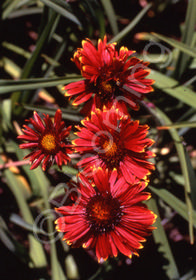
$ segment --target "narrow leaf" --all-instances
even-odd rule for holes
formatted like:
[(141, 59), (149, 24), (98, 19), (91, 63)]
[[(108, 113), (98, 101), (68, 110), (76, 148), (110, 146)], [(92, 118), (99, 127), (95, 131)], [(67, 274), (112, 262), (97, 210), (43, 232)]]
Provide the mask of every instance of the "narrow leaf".
[(114, 35), (117, 35), (119, 31), (118, 32), (118, 27), (116, 19), (116, 17), (114, 9), (110, 0), (101, 0), (101, 2), (103, 6), (106, 13), (108, 19), (110, 23), (112, 31)]
[(140, 21), (144, 16), (149, 9), (151, 8), (152, 4), (150, 3), (144, 7), (131, 22), (129, 25), (128, 25), (120, 32), (109, 41), (109, 43), (115, 42), (120, 40), (126, 36)]
[[(189, 0), (188, 2), (188, 6), (186, 14), (185, 23), (185, 27), (182, 36), (182, 43), (184, 43), (189, 46), (192, 46), (193, 44), (196, 20), (195, 13), (196, 15), (196, 9), (195, 0)], [(175, 69), (174, 75), (177, 79), (181, 77), (181, 76), (184, 72), (189, 64), (191, 63), (190, 56), (184, 53), (185, 52), (180, 52), (178, 57)]]
[[(162, 199), (164, 201), (181, 216), (188, 222), (189, 222), (188, 208), (186, 204), (181, 200), (174, 195), (172, 193), (165, 189), (160, 189), (150, 186), (149, 187), (152, 192)], [(196, 228), (196, 211), (193, 211), (193, 223), (195, 230)]]
[(15, 8), (21, 0), (12, 0), (12, 1), (6, 8), (6, 10), (5, 8), (2, 14), (2, 18), (4, 21)]
[[(51, 33), (52, 26), (55, 25), (55, 21), (60, 19), (59, 18), (58, 16), (54, 11), (49, 21), (46, 25), (37, 42), (35, 50), (29, 60), (28, 59), (23, 69), (23, 71), (21, 75), (21, 79), (25, 79), (25, 78), (29, 77), (37, 60)], [(32, 97), (32, 92), (30, 91), (29, 90), (26, 94), (18, 92), (14, 92), (12, 95), (12, 97), (13, 111), (15, 115), (18, 115), (22, 113), (21, 108), (16, 108), (15, 105), (18, 102), (29, 102), (29, 101)]]
[(9, 93), (14, 91), (31, 90), (35, 89), (53, 87), (59, 85), (81, 80), (81, 77), (78, 76), (76, 77), (73, 76), (72, 78), (61, 77), (57, 78), (41, 78), (27, 79), (15, 81), (11, 80), (0, 80), (0, 94), (2, 94)]
[[(25, 104), (20, 106), (24, 107), (23, 108), (34, 111), (35, 109), (38, 113), (39, 112), (51, 115), (52, 116), (54, 116), (56, 112), (56, 109), (48, 108), (42, 106), (38, 106), (28, 105)], [(77, 116), (79, 115), (74, 114), (74, 112), (70, 112), (70, 110), (67, 114), (66, 111), (64, 108), (60, 108), (62, 112), (62, 118), (65, 119), (74, 121), (79, 122), (84, 118), (81, 116)]]
[[(14, 195), (22, 215), (24, 219), (27, 223), (33, 224), (34, 222), (31, 212), (21, 190), (20, 181), (17, 180), (15, 176), (10, 170), (6, 169), (3, 173), (6, 178), (8, 185), (10, 189)], [(47, 264), (43, 248), (42, 246), (39, 242), (33, 235), (29, 234), (28, 239), (29, 237), (30, 252), (29, 254), (32, 260), (35, 267), (45, 267)], [(0, 158), (0, 163), (2, 164), (3, 162)]]
[(157, 71), (153, 70), (151, 70), (151, 72), (148, 77), (151, 79), (153, 79), (157, 82), (155, 82), (154, 87), (159, 89), (173, 97), (176, 98), (191, 107), (196, 108), (196, 94), (192, 90), (185, 86), (179, 84), (175, 79), (168, 77), (165, 75)]
[(10, 221), (18, 226), (19, 226), (27, 230), (37, 234), (45, 234), (45, 231), (44, 231), (36, 226), (37, 225), (33, 225), (26, 222), (18, 215), (13, 213), (10, 217)]
[(2, 46), (7, 49), (13, 51), (13, 52), (18, 54), (26, 58), (27, 59), (29, 59), (31, 55), (31, 53), (25, 50), (20, 47), (19, 47), (14, 44), (10, 43), (6, 41), (4, 41), (3, 43), (2, 41)]
[[(41, 196), (42, 194), (41, 185), (44, 184), (48, 186), (51, 185), (43, 172), (40, 167), (37, 168), (31, 171), (29, 165), (23, 165), (22, 168), (26, 174), (29, 180), (31, 189), (32, 189), (33, 194), (36, 198), (36, 196)], [(20, 149), (16, 143), (14, 142), (12, 142), (12, 144), (15, 150), (17, 156), (19, 160), (24, 159), (22, 158), (30, 152), (31, 151)]]
[(158, 228), (153, 231), (153, 236), (156, 243), (159, 246), (158, 249), (162, 254), (163, 252), (164, 257), (167, 259), (168, 263), (165, 265), (163, 267), (166, 272), (166, 273), (170, 280), (171, 279), (179, 279), (179, 274), (170, 246), (164, 229), (161, 223), (161, 221), (159, 217), (160, 216), (159, 213), (157, 205), (155, 199), (151, 198), (147, 203), (148, 207), (156, 214), (157, 214), (157, 218), (155, 223), (154, 226)]
[(172, 46), (193, 57), (196, 58), (196, 49), (192, 48), (188, 45), (184, 43), (178, 41), (167, 37), (156, 33), (152, 33), (155, 37), (160, 39), (161, 40), (162, 40)]
[(158, 126), (157, 129), (160, 130), (167, 130), (173, 128), (177, 128), (175, 129), (187, 127), (192, 128), (196, 127), (196, 122), (181, 122), (179, 123), (175, 123), (170, 125), (164, 126)]
[(81, 24), (77, 17), (73, 14), (68, 11), (62, 7), (63, 6), (58, 5), (52, 1), (50, 0), (41, 0), (44, 4), (51, 8), (58, 13), (66, 18), (80, 26), (81, 26)]
[(195, 172), (192, 165), (189, 154), (188, 153), (186, 149), (184, 149), (185, 156), (187, 165), (188, 172), (190, 180), (191, 197), (191, 200), (194, 208), (196, 211), (196, 179)]
[[(188, 210), (189, 222), (189, 231), (191, 243), (193, 243), (194, 238), (193, 229), (193, 214), (192, 203), (190, 197), (191, 192), (190, 181), (187, 163), (185, 154), (185, 150), (180, 137), (175, 129), (173, 129), (169, 130), (169, 134), (170, 133), (175, 145), (178, 155), (181, 167), (182, 173), (184, 177), (185, 181), (184, 189), (185, 193), (185, 198)], [(159, 114), (160, 118), (164, 121), (166, 125), (169, 124), (169, 125), (172, 124), (171, 121), (160, 109), (156, 108), (156, 113)]]

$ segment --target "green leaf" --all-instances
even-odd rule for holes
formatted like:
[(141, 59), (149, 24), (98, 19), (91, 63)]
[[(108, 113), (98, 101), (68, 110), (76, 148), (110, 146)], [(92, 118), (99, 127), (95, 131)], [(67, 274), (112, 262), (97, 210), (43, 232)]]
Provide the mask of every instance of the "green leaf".
[(20, 47), (19, 47), (14, 44), (4, 41), (3, 43), (2, 41), (2, 46), (7, 49), (13, 51), (13, 52), (18, 54), (26, 58), (27, 59), (29, 59), (31, 55), (31, 53), (25, 50)]
[[(30, 170), (30, 167), (27, 165), (23, 165), (22, 168), (26, 174), (29, 180), (30, 184), (30, 186), (35, 197), (36, 196), (40, 196), (42, 195), (42, 191), (41, 186), (43, 183), (45, 186), (49, 186), (50, 184), (50, 183), (46, 176), (43, 172), (41, 168), (42, 167), (39, 167), (33, 170)], [(22, 160), (24, 156), (31, 152), (29, 151), (20, 149), (18, 145), (14, 142), (12, 142), (12, 144), (15, 149), (16, 154), (19, 160)]]
[(105, 20), (104, 15), (101, 9), (96, 9), (95, 11), (96, 17), (98, 21), (99, 27), (100, 38), (104, 39), (102, 38), (104, 37), (106, 32), (105, 25)]
[(66, 256), (65, 263), (66, 270), (68, 278), (69, 279), (78, 279), (80, 278), (79, 275), (77, 266), (73, 256), (70, 254)]
[(115, 13), (114, 9), (110, 0), (101, 0), (101, 2), (103, 6), (106, 13), (108, 19), (110, 23), (112, 31), (114, 35), (117, 35), (119, 31), (118, 32), (118, 27)]
[(3, 244), (12, 252), (14, 252), (16, 249), (13, 242), (12, 241), (9, 235), (9, 231), (5, 222), (3, 218), (0, 215), (0, 239)]
[[(56, 109), (43, 107), (44, 106), (37, 106), (22, 104), (24, 105), (20, 105), (24, 108), (28, 110), (33, 110), (31, 111), (37, 110), (35, 111), (51, 115), (52, 116), (54, 116), (56, 112)], [(65, 119), (74, 121), (79, 122), (84, 118), (81, 116), (77, 116), (79, 115), (74, 114), (74, 111), (71, 112), (69, 111), (66, 113), (67, 110), (63, 108), (60, 108), (62, 112), (62, 118)]]
[[(55, 60), (57, 64), (58, 62), (58, 61), (61, 57), (67, 45), (67, 41), (65, 40), (63, 40), (63, 41), (59, 46), (57, 49), (55, 54), (54, 57), (53, 61), (55, 62)], [(45, 77), (49, 77), (50, 75), (50, 74), (54, 68), (54, 64), (51, 64), (48, 68), (44, 76)], [(59, 64), (60, 66), (60, 63)]]
[(191, 162), (190, 157), (186, 149), (184, 149), (185, 156), (186, 160), (187, 167), (190, 180), (191, 197), (191, 200), (194, 208), (196, 211), (196, 181), (195, 170), (194, 170)]
[(195, 30), (196, 17), (195, 19), (196, 9), (195, 2), (194, 0), (190, 0), (188, 3), (188, 6), (186, 14), (185, 23), (184, 29), (182, 33), (182, 41), (187, 43), (187, 44), (191, 45)]
[(26, 222), (18, 215), (13, 213), (10, 217), (10, 221), (18, 226), (23, 228), (28, 231), (31, 231), (32, 233), (41, 234), (45, 234), (45, 231), (40, 228), (38, 228), (36, 224), (33, 225)]
[(31, 90), (35, 89), (52, 87), (63, 84), (71, 83), (72, 82), (81, 80), (81, 77), (79, 76), (72, 76), (74, 77), (65, 78), (67, 77), (51, 78), (41, 78), (27, 79), (15, 81), (11, 80), (0, 80), (0, 94), (2, 94), (9, 93), (14, 91)]
[(69, 11), (70, 12), (72, 12), (72, 9), (69, 3), (67, 2), (69, 1), (59, 0), (48, 0), (55, 4)]
[(186, 274), (179, 278), (181, 279), (178, 280), (196, 280), (196, 277), (192, 277), (196, 274), (195, 273), (194, 269), (190, 269), (192, 270), (189, 270)]
[(175, 129), (187, 127), (192, 128), (196, 127), (196, 122), (178, 122), (180, 123), (175, 123), (170, 125), (164, 126), (165, 125), (157, 127), (157, 129), (162, 130), (167, 130), (173, 128), (177, 128)]
[(2, 8), (5, 10), (8, 5), (13, 1), (11, 0), (4, 0), (4, 2), (2, 4)]
[(152, 35), (161, 40), (162, 40), (172, 46), (193, 57), (196, 58), (196, 51), (195, 49), (190, 47), (190, 46), (186, 44), (173, 39), (167, 37), (156, 33), (152, 33)]
[[(35, 51), (32, 54), (30, 58), (25, 65), (21, 77), (23, 79), (27, 78), (30, 74), (36, 61), (38, 58), (44, 46), (47, 41), (49, 36), (51, 36), (51, 30), (56, 20), (60, 20), (59, 19), (58, 15), (54, 12), (53, 12), (50, 19), (46, 25), (37, 42), (36, 45)], [(54, 30), (53, 31), (54, 33)]]
[(144, 16), (149, 9), (151, 8), (152, 4), (150, 3), (144, 7), (131, 22), (129, 25), (128, 25), (120, 32), (109, 41), (109, 43), (115, 42), (119, 41), (127, 35), (140, 21)]
[(2, 14), (2, 19), (5, 20), (9, 15), (16, 7), (21, 0), (12, 0), (12, 1), (6, 8), (6, 10), (5, 8)]
[(35, 7), (30, 8), (28, 5), (26, 9), (24, 8), (23, 8), (19, 10), (19, 9), (14, 11), (10, 14), (9, 14), (8, 18), (10, 19), (14, 19), (20, 17), (28, 16), (36, 14), (40, 14), (44, 11), (43, 10), (41, 7), (37, 7), (33, 8)]
[[(6, 178), (9, 187), (15, 197), (16, 200), (21, 213), (23, 217), (26, 222), (33, 225), (34, 224), (34, 220), (28, 205), (24, 197), (23, 193), (21, 189), (21, 183), (16, 177), (10, 170), (7, 169), (3, 171), (3, 173)], [(41, 268), (42, 267), (46, 267), (47, 263), (44, 251), (42, 246), (39, 242), (33, 235), (29, 234), (28, 236), (29, 240), (30, 251), (29, 253), (31, 260), (32, 258), (33, 266)], [(3, 162), (0, 158), (0, 163), (3, 164)]]
[[(149, 185), (150, 190), (164, 201), (181, 216), (188, 222), (189, 222), (189, 219), (188, 208), (186, 204), (166, 189), (161, 189), (150, 186)], [(196, 227), (196, 211), (193, 211), (193, 223), (195, 229)]]
[[(34, 51), (29, 60), (28, 59), (23, 69), (23, 71), (21, 75), (21, 79), (24, 79), (30, 76), (32, 70), (38, 58), (48, 39), (51, 35), (51, 32), (54, 32), (54, 30), (52, 30), (53, 25), (55, 25), (55, 21), (60, 19), (59, 18), (58, 15), (54, 12), (53, 12), (50, 19), (46, 25), (37, 42), (36, 45), (35, 51)], [(26, 93), (14, 92), (12, 95), (13, 112), (17, 115), (22, 113), (21, 108), (16, 108), (14, 107), (15, 103), (22, 102), (29, 102), (29, 101), (32, 97), (32, 92), (30, 91)]]
[[(174, 128), (169, 130), (169, 132), (174, 142), (178, 155), (181, 167), (182, 173), (184, 177), (185, 183), (184, 187), (186, 204), (187, 206), (187, 212), (189, 219), (189, 231), (191, 243), (193, 243), (194, 238), (193, 229), (193, 214), (192, 203), (190, 198), (191, 190), (190, 181), (187, 163), (185, 153), (184, 147), (181, 140), (180, 136), (179, 136), (177, 131)], [(156, 106), (156, 109), (152, 109), (157, 117), (159, 119), (167, 125), (171, 125), (172, 123), (170, 119), (158, 108)]]
[[(0, 153), (6, 153), (4, 152), (9, 153), (14, 153), (15, 151), (14, 147), (13, 147), (12, 143), (8, 142), (7, 141), (3, 143), (4, 145), (4, 147), (1, 146), (1, 145), (3, 141), (1, 140), (3, 139), (2, 135), (0, 134)], [(0, 119), (0, 125), (1, 123), (1, 117)], [(2, 139), (1, 138), (2, 137)]]
[(76, 169), (70, 166), (66, 165), (67, 166), (62, 166), (62, 170), (59, 170), (58, 166), (56, 165), (54, 165), (54, 169), (55, 167), (59, 172), (63, 172), (65, 174), (71, 176), (69, 175), (73, 176), (77, 175), (78, 171), (78, 169)]
[(57, 1), (47, 0), (41, 0), (44, 4), (51, 8), (58, 13), (71, 21), (80, 26), (81, 26), (81, 24), (77, 17), (72, 13), (67, 10), (60, 5), (57, 4)]
[[(188, 6), (186, 14), (185, 23), (185, 27), (182, 36), (182, 43), (184, 43), (189, 46), (193, 46), (193, 44), (196, 20), (195, 13), (196, 15), (196, 9), (195, 0), (191, 0), (189, 1), (188, 2)], [(183, 74), (187, 67), (191, 62), (190, 57), (183, 52), (180, 52), (177, 61), (175, 69), (174, 75), (177, 79), (181, 77), (182, 73)]]
[(17, 79), (20, 77), (22, 69), (21, 71), (21, 69), (15, 62), (6, 57), (2, 57), (1, 61), (3, 65), (5, 72), (7, 72), (12, 78)]
[(175, 79), (168, 77), (165, 75), (160, 73), (160, 72), (153, 70), (151, 70), (151, 72), (148, 76), (148, 78), (155, 80), (155, 82), (154, 87), (159, 89), (173, 97), (176, 98), (191, 107), (196, 108), (196, 94), (192, 90), (185, 86), (179, 84)]
[(163, 253), (163, 256), (167, 259), (168, 263), (163, 266), (164, 270), (165, 270), (167, 275), (169, 278), (170, 279), (179, 279), (180, 276), (170, 247), (165, 231), (161, 223), (160, 217), (157, 205), (155, 199), (152, 198), (148, 201), (147, 202), (148, 208), (154, 212), (157, 216), (157, 217), (156, 221), (154, 225), (157, 229), (153, 230), (153, 236), (156, 243), (159, 246), (158, 249), (159, 252)]
[(12, 129), (11, 116), (11, 100), (9, 99), (4, 99), (2, 103), (2, 107), (1, 108), (2, 112), (1, 112), (3, 120), (2, 118), (2, 123), (3, 121), (6, 127), (5, 128), (6, 130), (11, 129)]
[(31, 261), (29, 257), (27, 248), (25, 248), (25, 246), (18, 242), (8, 229), (6, 224), (2, 217), (0, 215), (0, 239), (3, 244), (20, 259), (20, 260), (28, 265), (30, 261)]
[[(53, 215), (49, 215), (46, 220), (47, 220), (47, 230), (50, 246), (50, 259), (51, 263), (52, 279), (55, 280), (66, 280), (66, 278), (63, 272), (59, 262), (58, 260), (54, 233), (54, 226)], [(41, 193), (44, 203), (44, 208), (47, 213), (50, 213), (50, 209), (49, 196), (48, 197), (49, 192), (48, 187), (49, 189), (49, 182), (46, 176), (40, 167), (35, 169), (36, 173), (35, 173)]]

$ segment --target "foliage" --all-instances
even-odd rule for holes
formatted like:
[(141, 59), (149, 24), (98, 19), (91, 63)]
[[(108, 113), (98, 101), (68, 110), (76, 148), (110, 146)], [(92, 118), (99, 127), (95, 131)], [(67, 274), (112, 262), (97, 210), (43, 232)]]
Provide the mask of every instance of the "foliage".
[[(20, 274), (24, 267), (27, 271), (24, 279), (118, 279), (122, 277), (128, 280), (127, 275), (143, 279), (141, 269), (144, 269), (144, 275), (156, 280), (162, 272), (163, 279), (195, 279), (196, 275), (194, 264), (196, 252), (194, 245), (194, 231), (196, 227), (196, 141), (194, 132), (196, 124), (196, 95), (195, 91), (196, 45), (195, 18), (196, 8), (194, 0), (188, 2), (180, 0), (175, 2), (154, 0), (151, 4), (144, 1), (111, 1), (82, 0), (78, 1), (52, 0), (3, 0), (1, 4), (2, 17), (0, 23), (0, 27), (2, 31), (0, 67), (1, 71), (0, 90), (0, 161), (1, 183), (0, 192), (1, 209), (0, 238), (3, 245), (13, 254), (11, 260), (20, 260), (20, 271), (14, 279), (23, 279)], [(52, 224), (56, 217), (54, 211), (64, 194), (64, 183), (77, 174), (76, 161), (74, 157), (71, 164), (59, 170), (54, 166), (45, 173), (39, 168), (30, 171), (23, 159), (25, 153), (18, 148), (17, 134), (21, 134), (21, 127), (25, 119), (31, 116), (33, 110), (53, 116), (57, 108), (61, 108), (63, 118), (68, 125), (78, 124), (82, 118), (79, 108), (74, 108), (65, 96), (62, 89), (63, 85), (82, 79), (70, 58), (86, 37), (95, 41), (106, 34), (109, 42), (117, 42), (137, 51), (137, 57), (151, 63), (150, 79), (155, 80), (154, 91), (141, 104), (141, 112), (131, 112), (132, 117), (150, 125), (150, 136), (156, 140), (152, 150), (156, 153), (156, 169), (152, 174), (149, 188), (153, 197), (147, 204), (159, 217), (155, 225), (157, 228), (138, 259), (134, 258), (130, 267), (126, 258), (119, 257), (98, 265), (94, 259), (86, 252), (69, 248), (59, 237)], [(171, 22), (175, 28), (168, 30), (162, 26), (160, 19)], [(178, 13), (180, 8), (182, 17), (178, 19), (171, 17), (171, 11)], [(5, 273), (10, 274), (7, 270), (1, 272), (5, 280)], [(152, 256), (153, 262), (149, 261), (148, 255)], [(185, 250), (185, 255), (179, 250)]]

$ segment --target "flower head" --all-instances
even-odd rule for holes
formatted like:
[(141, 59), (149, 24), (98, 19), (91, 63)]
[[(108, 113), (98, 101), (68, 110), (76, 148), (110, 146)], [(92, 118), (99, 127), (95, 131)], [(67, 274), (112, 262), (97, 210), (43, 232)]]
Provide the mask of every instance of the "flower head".
[(62, 119), (62, 113), (60, 109), (58, 109), (55, 114), (53, 123), (49, 115), (44, 115), (43, 121), (40, 117), (35, 111), (34, 114), (34, 118), (27, 120), (33, 127), (33, 128), (23, 124), (23, 129), (24, 135), (17, 136), (19, 140), (20, 139), (30, 143), (21, 144), (18, 146), (22, 149), (32, 149), (32, 152), (25, 156), (24, 159), (29, 158), (32, 165), (30, 169), (34, 169), (40, 164), (42, 164), (42, 168), (44, 171), (51, 166), (55, 160), (59, 167), (71, 160), (68, 155), (72, 153), (71, 145), (69, 143), (67, 139), (71, 129), (71, 125), (67, 128), (65, 127), (65, 123)]
[(55, 210), (62, 215), (56, 221), (58, 231), (65, 233), (63, 239), (70, 245), (77, 247), (82, 246), (85, 248), (95, 248), (96, 254), (98, 260), (105, 260), (110, 256), (117, 256), (118, 252), (130, 257), (134, 254), (138, 255), (138, 250), (143, 247), (141, 243), (145, 241), (145, 237), (150, 234), (153, 229), (152, 225), (155, 221), (156, 215), (151, 211), (141, 202), (150, 198), (150, 194), (142, 191), (148, 183), (143, 182), (133, 185), (127, 184), (123, 177), (117, 180), (117, 173), (115, 169), (110, 176), (108, 172), (99, 167), (93, 178), (91, 184), (81, 173), (79, 176), (81, 181), (78, 184), (78, 190), (81, 194), (79, 204), (71, 206), (63, 206)]
[(147, 160), (155, 155), (151, 151), (147, 150), (154, 142), (152, 139), (146, 138), (149, 126), (145, 125), (140, 125), (138, 121), (132, 121), (128, 115), (124, 114), (119, 110), (113, 107), (109, 110), (105, 108), (102, 112), (100, 109), (94, 109), (91, 114), (90, 118), (88, 117), (81, 121), (84, 127), (77, 126), (78, 132), (76, 133), (79, 137), (72, 142), (75, 147), (76, 152), (79, 152), (83, 157), (78, 163), (79, 168), (84, 168), (83, 172), (88, 176), (92, 175), (92, 166), (100, 166), (105, 169), (108, 168), (111, 172), (115, 167), (119, 174), (124, 176), (127, 182), (133, 183), (138, 179), (147, 179), (147, 175), (150, 175), (150, 170), (154, 169), (154, 165)]
[(63, 88), (66, 90), (65, 96), (76, 96), (73, 105), (78, 105), (90, 99), (94, 96), (94, 103), (96, 107), (101, 108), (105, 105), (110, 108), (114, 102), (125, 110), (126, 104), (136, 111), (139, 108), (138, 101), (143, 99), (145, 94), (154, 90), (151, 86), (154, 81), (146, 78), (150, 71), (147, 67), (148, 62), (144, 62), (137, 58), (132, 56), (134, 51), (129, 50), (125, 47), (121, 47), (118, 53), (115, 47), (116, 43), (107, 44), (106, 36), (103, 40), (98, 40), (98, 46), (97, 50), (89, 39), (82, 41), (83, 48), (79, 48), (75, 53), (73, 59), (76, 65), (80, 70), (82, 75), (85, 79), (81, 81), (71, 83)]

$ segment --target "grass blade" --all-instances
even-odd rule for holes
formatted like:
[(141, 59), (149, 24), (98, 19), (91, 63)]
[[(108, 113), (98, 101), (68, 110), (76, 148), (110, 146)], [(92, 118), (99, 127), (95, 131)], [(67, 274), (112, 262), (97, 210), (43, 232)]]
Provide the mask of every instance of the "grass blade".
[[(53, 12), (49, 21), (46, 25), (37, 42), (35, 50), (32, 55), (30, 59), (28, 60), (23, 69), (22, 76), (21, 74), (21, 79), (24, 79), (30, 76), (31, 72), (33, 68), (36, 64), (36, 62), (41, 52), (47, 41), (49, 36), (51, 35), (51, 31), (52, 27), (55, 23), (55, 21), (59, 19), (58, 15), (54, 12)], [(28, 102), (32, 97), (32, 92), (30, 91), (27, 93), (26, 93), (14, 92), (12, 96), (12, 102), (14, 110), (13, 109), (15, 115), (21, 114), (21, 108), (15, 108), (14, 105), (19, 102)]]
[(152, 70), (148, 77), (151, 79), (153, 79), (157, 82), (154, 85), (154, 87), (159, 89), (177, 99), (190, 106), (191, 107), (196, 108), (196, 94), (190, 89), (185, 86), (179, 84), (175, 79), (168, 77), (165, 75), (157, 71), (153, 70)]
[(18, 215), (13, 213), (10, 217), (10, 221), (18, 226), (22, 227), (23, 228), (28, 231), (35, 232), (37, 234), (45, 234), (45, 230), (44, 232), (41, 228), (38, 228), (37, 226), (30, 224), (26, 222)]
[[(190, 241), (192, 245), (194, 241), (193, 226), (193, 214), (192, 203), (190, 198), (191, 192), (190, 181), (187, 163), (185, 153), (184, 147), (182, 143), (181, 139), (176, 130), (177, 129), (170, 129), (169, 132), (170, 133), (175, 145), (178, 155), (181, 167), (182, 173), (184, 177), (185, 183), (184, 188), (185, 196), (185, 200), (187, 205), (189, 221), (189, 227)], [(156, 106), (156, 110), (152, 110), (155, 112), (153, 113), (157, 115), (157, 118), (162, 120), (167, 125), (171, 125), (172, 123), (170, 119), (159, 109)]]
[(154, 226), (158, 228), (153, 231), (153, 236), (155, 241), (157, 245), (159, 245), (158, 251), (159, 251), (164, 254), (164, 257), (168, 260), (168, 264), (164, 265), (164, 267), (163, 267), (166, 272), (166, 273), (170, 280), (171, 279), (179, 279), (179, 274), (170, 246), (164, 229), (161, 223), (160, 217), (157, 205), (155, 199), (151, 198), (147, 203), (148, 207), (156, 214), (157, 214), (157, 218), (155, 223)]
[(116, 19), (116, 17), (114, 9), (110, 0), (104, 1), (106, 0), (101, 0), (101, 2), (103, 6), (106, 13), (108, 19), (110, 23), (111, 28), (114, 35), (117, 35), (119, 31), (118, 32), (118, 27)]
[(159, 39), (167, 43), (175, 48), (176, 48), (182, 51), (182, 52), (187, 54), (195, 58), (196, 58), (196, 51), (195, 49), (190, 47), (190, 46), (186, 44), (173, 39), (167, 37), (156, 33), (152, 33), (153, 35), (154, 36)]
[[(193, 42), (194, 35), (195, 29), (196, 19), (195, 15), (196, 13), (196, 9), (195, 0), (189, 0), (188, 3), (188, 7), (186, 15), (185, 23), (185, 27), (182, 36), (182, 43), (184, 43), (189, 46), (191, 46)], [(178, 57), (175, 69), (174, 76), (177, 78), (181, 77), (188, 65), (191, 61), (189, 56), (182, 52), (180, 52), (179, 57)]]
[(196, 179), (195, 172), (192, 165), (189, 154), (188, 153), (186, 149), (184, 149), (185, 156), (187, 165), (188, 173), (189, 173), (190, 183), (191, 195), (191, 199), (194, 209), (196, 209)]
[[(47, 227), (49, 240), (50, 246), (50, 251), (51, 249), (50, 255), (51, 267), (52, 275), (52, 279), (55, 280), (66, 280), (66, 277), (62, 270), (62, 269), (58, 260), (56, 246), (55, 242), (54, 229), (54, 222), (51, 214), (48, 218), (47, 216)], [(37, 178), (40, 182), (39, 187), (40, 185), (40, 192), (41, 190), (43, 201), (44, 199), (45, 210), (50, 212), (50, 206), (48, 194), (48, 181), (46, 178), (45, 174), (41, 171)]]
[(41, 14), (43, 11), (43, 9), (38, 7), (33, 8), (29, 8), (30, 7), (26, 8), (25, 10), (25, 8), (18, 10), (13, 11), (10, 15), (9, 13), (8, 19), (16, 19), (16, 18), (28, 16), (36, 14)]
[[(45, 182), (49, 187), (50, 184), (48, 180), (47, 180), (40, 167), (37, 168), (31, 171), (29, 165), (23, 165), (22, 168), (26, 174), (30, 183), (30, 186), (34, 196), (36, 197), (40, 197), (42, 193), (41, 194), (40, 186), (41, 182)], [(24, 156), (28, 154), (31, 151), (20, 149), (18, 145), (14, 142), (12, 142), (12, 144), (15, 149), (16, 154), (19, 160), (22, 160)]]
[[(20, 181), (18, 181), (16, 177), (10, 170), (6, 169), (3, 173), (6, 178), (8, 185), (10, 189), (14, 195), (22, 215), (24, 219), (27, 223), (32, 224), (34, 223), (34, 220), (30, 210), (22, 192), (21, 189)], [(42, 246), (39, 242), (33, 235), (29, 234), (28, 237), (29, 239), (30, 251), (29, 253), (31, 260), (32, 258), (33, 266), (41, 268), (42, 267), (46, 267), (47, 263), (44, 251)], [(0, 158), (0, 163), (3, 164), (3, 162)]]
[(81, 26), (81, 24), (77, 17), (75, 15), (68, 11), (60, 5), (57, 4), (50, 0), (41, 0), (41, 2), (42, 2), (46, 5), (51, 8), (59, 14), (63, 16), (76, 24), (80, 26)]
[(51, 12), (51, 17), (47, 24), (46, 25), (37, 42), (35, 50), (28, 61), (24, 67), (23, 72), (21, 78), (23, 79), (27, 78), (30, 74), (35, 63), (41, 52), (41, 51), (48, 39), (49, 35), (51, 36), (51, 29), (55, 23), (55, 22), (57, 19), (58, 15), (54, 12), (52, 14)]
[(2, 57), (1, 62), (3, 63), (3, 67), (6, 73), (7, 72), (12, 78), (17, 79), (20, 77), (22, 71), (20, 67), (13, 61), (11, 60), (7, 57)]
[(74, 77), (65, 78), (67, 77), (51, 78), (41, 78), (27, 79), (15, 81), (11, 80), (0, 80), (0, 94), (10, 93), (14, 91), (32, 90), (42, 88), (52, 87), (57, 86), (62, 84), (62, 85), (76, 81), (82, 80), (80, 76), (72, 76)]
[(196, 126), (196, 122), (178, 122), (180, 123), (175, 123), (170, 125), (164, 126), (165, 125), (157, 127), (157, 129), (162, 130), (166, 130), (174, 128), (176, 129), (181, 128), (185, 128), (183, 127), (187, 128), (187, 127), (191, 128), (195, 128)]
[(131, 22), (129, 25), (128, 25), (120, 32), (109, 41), (109, 43), (115, 42), (119, 41), (129, 33), (140, 21), (149, 9), (151, 8), (152, 4), (150, 3), (143, 8)]
[(20, 55), (26, 57), (24, 58), (29, 59), (31, 55), (30, 52), (27, 51), (22, 48), (17, 46), (14, 44), (4, 41), (3, 43), (2, 41), (2, 46), (7, 49), (12, 51)]
[(12, 1), (6, 8), (6, 10), (5, 8), (2, 14), (2, 18), (4, 21), (15, 8), (21, 0), (12, 0)]
[[(149, 185), (150, 190), (159, 197), (165, 202), (181, 216), (188, 222), (189, 222), (188, 208), (186, 204), (166, 189), (158, 189), (154, 187), (150, 186)], [(193, 211), (193, 225), (196, 230), (196, 211)]]
[[(39, 112), (51, 115), (52, 116), (54, 116), (56, 112), (56, 109), (48, 108), (40, 106), (34, 106), (23, 104), (25, 105), (21, 105), (23, 108), (34, 111), (35, 109), (38, 113)], [(79, 122), (83, 119), (83, 117), (70, 112), (66, 113), (66, 110), (64, 108), (60, 108), (62, 112), (62, 118), (65, 119), (74, 121)]]

